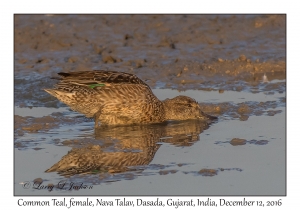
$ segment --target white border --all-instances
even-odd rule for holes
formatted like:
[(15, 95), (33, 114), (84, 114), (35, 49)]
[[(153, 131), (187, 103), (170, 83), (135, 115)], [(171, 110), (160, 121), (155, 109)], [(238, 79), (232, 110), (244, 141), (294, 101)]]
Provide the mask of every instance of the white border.
[[(80, 2), (72, 1), (57, 1), (57, 0), (41, 2), (36, 0), (24, 1), (17, 0), (9, 3), (2, 4), (1, 17), (1, 41), (2, 45), (1, 71), (2, 85), (0, 89), (0, 95), (2, 100), (1, 109), (1, 117), (2, 130), (4, 134), (1, 139), (2, 141), (1, 162), (2, 172), (1, 199), (5, 206), (18, 206), (16, 201), (22, 197), (13, 197), (13, 144), (12, 140), (13, 136), (13, 13), (20, 13), (115, 13), (170, 13), (174, 14), (179, 13), (195, 13), (199, 14), (218, 13), (236, 13), (240, 14), (245, 13), (287, 13), (287, 93), (287, 152), (288, 168), (287, 175), (287, 197), (248, 197), (249, 200), (261, 200), (265, 201), (270, 200), (283, 199), (283, 204), (282, 208), (298, 206), (299, 182), (299, 156), (297, 156), (299, 142), (297, 130), (299, 126), (296, 117), (298, 117), (298, 99), (299, 93), (297, 87), (297, 76), (300, 70), (298, 66), (299, 44), (299, 13), (296, 9), (298, 5), (292, 3), (296, 1), (284, 2), (253, 0), (244, 2), (238, 1), (224, 1), (220, 0), (210, 1), (161, 1), (156, 0), (146, 1), (122, 1), (118, 0), (112, 1), (84, 1)], [(38, 200), (51, 199), (50, 197), (25, 197), (25, 199)], [(239, 200), (243, 197), (225, 197), (225, 199)], [(212, 199), (217, 200), (222, 197), (211, 197)], [(170, 197), (161, 197), (165, 200)], [(129, 199), (134, 199), (134, 197), (129, 197)], [(84, 197), (78, 197), (80, 200)], [(155, 197), (149, 197), (150, 200)]]

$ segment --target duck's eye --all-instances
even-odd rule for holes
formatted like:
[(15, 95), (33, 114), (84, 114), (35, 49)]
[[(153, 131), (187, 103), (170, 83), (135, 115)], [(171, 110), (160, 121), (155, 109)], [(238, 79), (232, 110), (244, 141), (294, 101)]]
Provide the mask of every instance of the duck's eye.
[(192, 107), (192, 105), (190, 104), (188, 104), (188, 107)]

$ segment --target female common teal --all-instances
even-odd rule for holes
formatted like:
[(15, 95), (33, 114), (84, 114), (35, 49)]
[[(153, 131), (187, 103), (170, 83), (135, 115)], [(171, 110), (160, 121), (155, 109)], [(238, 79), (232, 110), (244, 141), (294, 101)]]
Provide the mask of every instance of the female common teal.
[(67, 105), (73, 110), (81, 113), (88, 117), (94, 117), (95, 121), (95, 127), (98, 127), (100, 121), (102, 125), (121, 125), (136, 124), (159, 123), (168, 120), (182, 120), (193, 119), (212, 120), (217, 118), (202, 112), (198, 103), (192, 98), (185, 96), (178, 96), (172, 99), (168, 99), (161, 101), (155, 96), (149, 86), (135, 75), (128, 73), (112, 71), (106, 71), (99, 70), (95, 71), (84, 71), (68, 73), (59, 73), (61, 82), (57, 83), (54, 89), (45, 89), (45, 91), (54, 96)]

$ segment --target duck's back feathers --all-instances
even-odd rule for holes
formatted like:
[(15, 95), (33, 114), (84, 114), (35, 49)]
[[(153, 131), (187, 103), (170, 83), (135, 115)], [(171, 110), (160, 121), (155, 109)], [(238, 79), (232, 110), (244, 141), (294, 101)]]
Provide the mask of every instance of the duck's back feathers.
[(60, 76), (60, 82), (56, 84), (54, 89), (44, 89), (49, 93), (68, 105), (72, 109), (86, 115), (86, 117), (93, 117), (101, 108), (101, 114), (100, 119), (103, 124), (125, 124), (132, 121), (138, 123), (144, 121), (159, 122), (164, 120), (162, 103), (156, 98), (152, 92), (150, 87), (135, 75), (129, 73), (110, 71), (83, 71), (85, 72), (62, 73), (58, 73)]
[(55, 89), (70, 93), (80, 92), (86, 92), (88, 96), (89, 94), (93, 95), (97, 90), (103, 90), (103, 86), (105, 89), (118, 86), (119, 87), (128, 87), (133, 85), (145, 87), (148, 91), (152, 93), (151, 88), (144, 82), (135, 75), (129, 73), (110, 71), (94, 70), (96, 71), (83, 71), (67, 73), (58, 73), (61, 81), (55, 85)]
[(113, 71), (93, 70), (95, 71), (83, 71), (68, 73), (59, 73), (57, 74), (61, 76), (61, 80), (70, 81), (76, 81), (80, 83), (82, 82), (84, 83), (88, 82), (93, 83), (99, 83), (120, 84), (140, 84), (149, 86), (145, 83), (135, 75), (128, 73)]

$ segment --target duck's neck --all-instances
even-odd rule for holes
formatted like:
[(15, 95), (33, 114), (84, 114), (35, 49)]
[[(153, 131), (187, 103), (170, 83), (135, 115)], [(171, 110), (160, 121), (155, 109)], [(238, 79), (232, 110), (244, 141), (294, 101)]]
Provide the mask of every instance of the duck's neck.
[(164, 101), (162, 101), (163, 107), (164, 105), (165, 115), (165, 119), (168, 120), (173, 120), (174, 118), (175, 112), (174, 108), (170, 102), (170, 100), (168, 99)]

